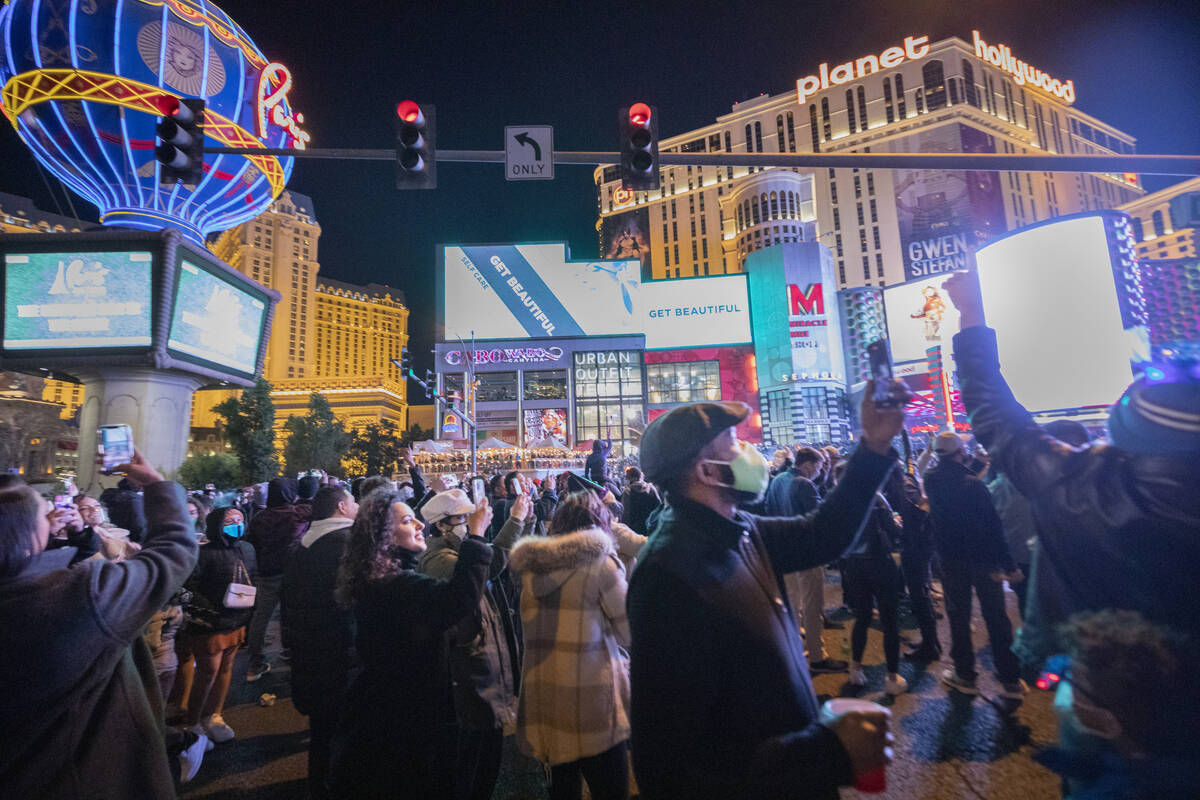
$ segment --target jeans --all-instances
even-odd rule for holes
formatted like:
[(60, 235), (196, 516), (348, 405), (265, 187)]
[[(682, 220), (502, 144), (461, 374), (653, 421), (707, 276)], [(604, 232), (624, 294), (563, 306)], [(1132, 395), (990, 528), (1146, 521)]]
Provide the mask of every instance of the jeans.
[(793, 611), (801, 624), (807, 658), (811, 662), (819, 662), (825, 660), (827, 656), (823, 644), (823, 625), (825, 574), (823, 566), (785, 575), (784, 582)]
[(921, 632), (923, 645), (940, 649), (940, 645), (935, 618), (929, 591), (929, 580), (931, 553), (929, 550), (914, 547), (904, 553), (901, 560), (901, 569), (910, 600), (913, 612)]
[(457, 779), (456, 800), (491, 800), (501, 766), (504, 737), (503, 727), (492, 730), (478, 730), (459, 728), (457, 754)]
[(1019, 663), (1011, 648), (1013, 641), (1012, 628), (1006, 610), (1002, 584), (993, 580), (990, 574), (994, 568), (943, 558), (942, 565), (944, 594), (951, 635), (951, 656), (958, 674), (964, 678), (975, 679), (975, 656), (971, 636), (972, 588), (978, 598), (983, 619), (987, 629), (998, 679), (1003, 683), (1015, 683), (1019, 678)]
[(844, 559), (843, 574), (849, 578), (847, 600), (855, 616), (851, 637), (852, 658), (854, 662), (861, 663), (869, 629), (872, 622), (874, 607), (878, 605), (880, 622), (883, 634), (885, 659), (889, 673), (897, 673), (899, 666), (900, 634), (899, 629), (899, 599), (901, 587), (901, 576), (890, 556), (885, 560), (858, 558)]
[(628, 741), (624, 741), (602, 753), (575, 761), (551, 766), (550, 800), (580, 800), (582, 793), (582, 780), (586, 778), (592, 800), (627, 800), (629, 793)]
[(255, 585), (257, 590), (254, 609), (247, 633), (249, 658), (248, 667), (253, 668), (264, 662), (263, 651), (267, 626), (279, 602), (283, 575), (267, 577), (259, 577)]

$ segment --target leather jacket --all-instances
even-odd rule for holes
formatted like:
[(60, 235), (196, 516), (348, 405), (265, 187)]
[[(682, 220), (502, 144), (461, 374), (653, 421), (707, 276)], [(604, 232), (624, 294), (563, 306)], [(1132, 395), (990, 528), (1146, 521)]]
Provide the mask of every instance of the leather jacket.
[[(1172, 457), (1135, 453), (1101, 443), (1074, 449), (1046, 434), (1015, 398), (1001, 375), (994, 330), (971, 326), (953, 337), (962, 397), (976, 436), (1012, 483), (1030, 501), (1038, 533), (1025, 623), (1015, 650), (1027, 666), (1039, 665), (1045, 657), (1060, 650), (1054, 631), (1074, 613), (1109, 608), (1136, 610), (1151, 620), (1196, 636), (1200, 629), (1200, 579), (1200, 465)], [(1071, 380), (1071, 375), (1055, 376), (1058, 380)]]

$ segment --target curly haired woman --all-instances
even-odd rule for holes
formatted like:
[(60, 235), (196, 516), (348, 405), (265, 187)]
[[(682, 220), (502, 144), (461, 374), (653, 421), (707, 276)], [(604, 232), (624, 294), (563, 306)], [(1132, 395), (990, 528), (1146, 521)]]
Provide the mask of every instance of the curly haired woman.
[(364, 669), (351, 686), (344, 715), (333, 743), (330, 797), (360, 799), (383, 797), (446, 798), (454, 796), (455, 719), (448, 668), (448, 636), (455, 623), (478, 608), (492, 558), (492, 549), (483, 539), (491, 518), (491, 507), (482, 499), (468, 519), (468, 535), (459, 548), (459, 560), (449, 581), (417, 573), (418, 558), (425, 550), (424, 525), (395, 490), (381, 489), (363, 498), (338, 574), (337, 601), (354, 612), (357, 626), (356, 644)]

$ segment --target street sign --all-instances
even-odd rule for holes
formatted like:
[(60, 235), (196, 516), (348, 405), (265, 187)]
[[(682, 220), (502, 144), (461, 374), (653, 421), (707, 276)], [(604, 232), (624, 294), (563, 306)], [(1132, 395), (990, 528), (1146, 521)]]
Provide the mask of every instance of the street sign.
[(553, 155), (553, 126), (505, 126), (505, 163), (506, 179), (511, 181), (524, 180), (552, 180), (554, 176)]

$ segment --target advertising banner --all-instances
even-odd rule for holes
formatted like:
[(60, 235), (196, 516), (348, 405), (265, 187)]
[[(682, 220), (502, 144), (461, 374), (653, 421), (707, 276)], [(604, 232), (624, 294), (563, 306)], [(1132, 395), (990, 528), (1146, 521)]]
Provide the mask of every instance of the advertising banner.
[(602, 257), (607, 260), (638, 260), (641, 266), (641, 276), (647, 280), (650, 275), (650, 241), (648, 208), (643, 207), (601, 219), (600, 233)]
[(639, 260), (569, 260), (564, 244), (541, 244), (446, 246), (443, 250), (439, 301), (445, 341), (457, 339), (513, 339), (646, 334), (646, 349), (742, 344), (750, 341), (749, 310), (744, 275), (642, 282)]
[(266, 307), (263, 301), (209, 272), (204, 266), (183, 260), (180, 265), (168, 342), (168, 349), (248, 374), (254, 372)]
[[(997, 173), (936, 170), (895, 170), (895, 195), (897, 215), (906, 280), (915, 280), (972, 266), (975, 247), (1004, 229), (1003, 197)], [(989, 135), (960, 124), (951, 124), (918, 132), (891, 143), (891, 152), (920, 153), (994, 152), (994, 142)]]
[(529, 447), (535, 443), (549, 440), (565, 448), (567, 439), (567, 411), (564, 407), (560, 409), (524, 409), (524, 446)]
[(753, 312), (753, 329), (760, 388), (765, 390), (803, 379), (842, 379), (844, 371), (839, 310), (836, 301), (836, 284), (833, 277), (832, 260), (828, 247), (814, 242), (784, 244), (755, 252), (746, 261)]
[(899, 363), (926, 359), (927, 347), (942, 346), (947, 354), (951, 352), (953, 336), (959, 331), (959, 315), (942, 287), (949, 275), (938, 274), (923, 280), (895, 285), (884, 290), (884, 303), (886, 311), (888, 336), (893, 361)]
[(151, 270), (153, 258), (150, 252), (11, 253), (5, 256), (5, 284), (4, 347), (8, 349), (36, 349), (147, 346), (151, 345)]

